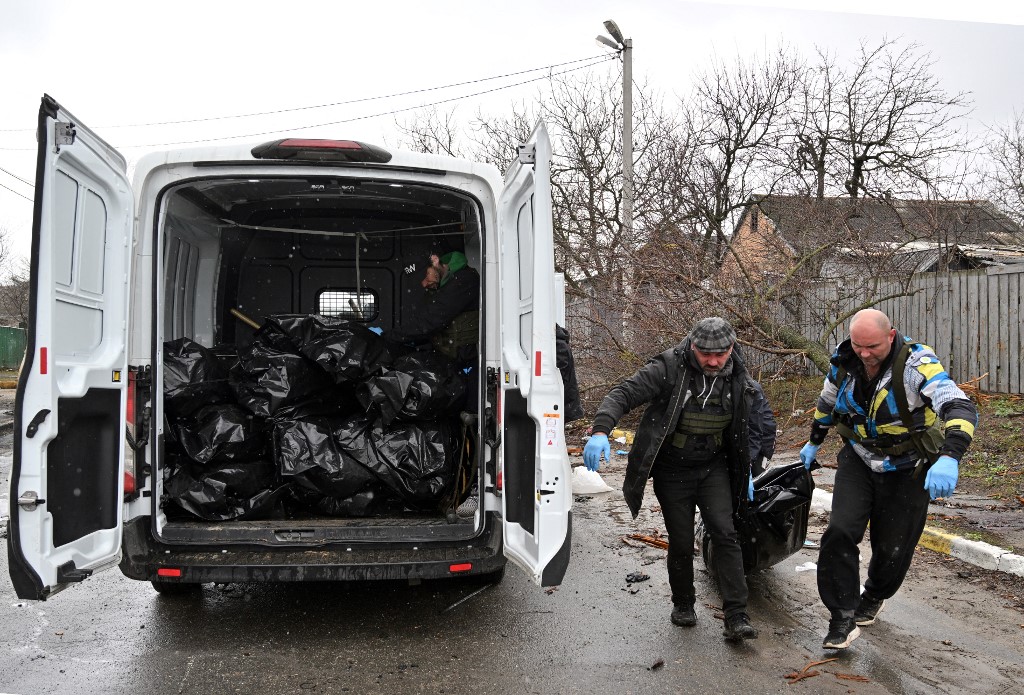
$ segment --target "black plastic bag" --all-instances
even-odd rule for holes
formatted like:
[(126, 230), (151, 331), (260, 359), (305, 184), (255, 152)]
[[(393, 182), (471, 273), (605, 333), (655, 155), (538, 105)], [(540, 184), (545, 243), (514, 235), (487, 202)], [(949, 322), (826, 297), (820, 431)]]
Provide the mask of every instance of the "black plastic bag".
[[(735, 523), (743, 554), (744, 571), (748, 573), (768, 568), (791, 556), (802, 549), (806, 536), (812, 495), (815, 485), (811, 475), (800, 462), (769, 468), (754, 479), (754, 500), (742, 509)], [(697, 529), (697, 539), (700, 544), (706, 565), (712, 569), (714, 560), (714, 548), (701, 520)]]
[(281, 407), (309, 399), (333, 385), (329, 376), (313, 362), (299, 352), (290, 339), (273, 324), (268, 322), (258, 330), (252, 344), (239, 351), (239, 365), (231, 372), (233, 386), (239, 403), (255, 414), (266, 417), (273, 416)]
[(164, 499), (175, 504), (201, 519), (212, 521), (264, 518), (271, 515), (286, 490), (285, 486), (275, 485), (274, 465), (266, 461), (236, 462), (224, 464), (202, 465), (180, 460), (173, 467), (173, 471), (164, 484)]
[(377, 372), (391, 363), (391, 358), (386, 341), (361, 323), (320, 315), (280, 315), (268, 318), (267, 323), (286, 335), (295, 348), (333, 378), (336, 383), (359, 381)]
[(378, 422), (369, 430), (370, 448), (367, 464), (382, 483), (410, 508), (424, 510), (435, 509), (448, 494), (456, 481), (456, 458), (458, 443), (453, 436), (453, 430), (445, 422), (431, 423), (393, 423), (385, 428)]
[(201, 463), (251, 460), (262, 457), (265, 452), (265, 441), (262, 430), (262, 423), (250, 413), (237, 405), (209, 405), (199, 409), (189, 418), (181, 420), (174, 428), (175, 437), (189, 458)]
[(163, 381), (164, 403), (170, 417), (174, 418), (187, 417), (200, 408), (212, 404), (233, 402), (233, 394), (228, 381), (228, 375), (215, 352), (188, 338), (180, 338), (163, 344)]
[(297, 413), (295, 419), (282, 419), (274, 421), (274, 452), (279, 474), (293, 480), (295, 484), (321, 494), (339, 498), (345, 498), (362, 491), (375, 484), (378, 479), (367, 465), (369, 451), (368, 422), (364, 416), (350, 417)]
[(433, 419), (460, 410), (465, 402), (466, 386), (466, 377), (449, 358), (435, 352), (412, 353), (396, 358), (391, 368), (376, 376), (372, 376), (356, 387), (356, 394), (364, 408), (372, 415), (379, 415), (382, 424), (386, 426), (396, 419), (407, 420)]
[(325, 515), (341, 517), (364, 517), (382, 513), (388, 510), (390, 498), (382, 488), (369, 489), (344, 498), (323, 495), (303, 488), (292, 488), (292, 498), (305, 508)]

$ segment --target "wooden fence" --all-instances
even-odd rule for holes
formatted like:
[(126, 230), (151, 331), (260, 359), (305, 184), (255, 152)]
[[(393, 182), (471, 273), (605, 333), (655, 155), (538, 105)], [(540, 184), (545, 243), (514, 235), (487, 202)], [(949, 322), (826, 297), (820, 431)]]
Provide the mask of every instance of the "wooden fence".
[[(992, 268), (985, 270), (919, 274), (911, 282), (912, 295), (885, 300), (876, 306), (890, 317), (894, 326), (904, 335), (933, 347), (950, 376), (960, 383), (980, 378), (977, 384), (982, 391), (1015, 394), (1024, 393), (1024, 331), (1021, 301), (1024, 288), (1024, 269)], [(863, 297), (844, 297), (840, 288), (830, 284), (808, 294), (799, 324), (806, 337), (819, 339), (823, 330), (821, 316), (837, 316), (839, 312), (863, 301)], [(847, 322), (829, 336), (828, 344), (831, 349), (846, 336)], [(880, 286), (875, 296), (895, 295), (900, 288)], [(809, 365), (810, 373), (818, 373), (813, 365)]]

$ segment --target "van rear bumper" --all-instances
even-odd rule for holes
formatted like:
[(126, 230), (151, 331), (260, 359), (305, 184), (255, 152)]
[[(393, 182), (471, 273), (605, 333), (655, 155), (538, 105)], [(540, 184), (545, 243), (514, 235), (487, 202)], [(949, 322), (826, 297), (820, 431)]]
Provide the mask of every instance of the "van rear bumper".
[[(129, 578), (146, 581), (197, 583), (340, 581), (428, 579), (489, 574), (501, 570), (507, 562), (502, 552), (501, 523), (490, 514), (484, 533), (469, 541), (438, 543), (341, 544), (327, 547), (234, 548), (230, 546), (212, 547), (178, 546), (161, 543), (152, 537), (150, 517), (140, 517), (125, 524), (120, 569)], [(181, 577), (158, 576), (161, 567), (181, 570)], [(451, 566), (468, 564), (472, 568), (453, 571)]]

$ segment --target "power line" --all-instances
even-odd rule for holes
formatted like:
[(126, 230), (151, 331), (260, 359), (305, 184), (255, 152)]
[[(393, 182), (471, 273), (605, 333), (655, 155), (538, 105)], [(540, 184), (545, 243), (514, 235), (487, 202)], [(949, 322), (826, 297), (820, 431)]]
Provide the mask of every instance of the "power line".
[(0, 171), (20, 181), (33, 188), (35, 188), (33, 184), (17, 175), (10, 172), (0, 166)]
[(34, 202), (33, 199), (26, 196), (3, 184), (0, 184), (0, 188), (3, 188), (21, 197), (30, 202)]
[[(391, 94), (316, 105), (312, 105), (259, 112), (147, 123), (96, 126), (94, 130), (188, 124), (192, 123), (256, 117), (341, 106), (413, 95), (496, 80), (565, 66), (593, 60), (601, 56), (591, 56), (591, 57), (495, 76)], [(0, 129), (0, 132), (27, 132), (35, 129)]]
[(385, 116), (452, 102), (499, 91), (527, 84), (552, 77), (583, 69), (615, 59), (615, 56), (608, 57), (602, 56), (600, 58), (584, 65), (520, 82), (502, 86), (482, 91), (429, 103), (373, 114), (328, 122), (316, 123), (308, 125), (282, 128), (266, 131), (221, 137), (169, 142), (132, 145), (116, 145), (121, 149), (151, 148), (181, 145), (197, 144), (230, 140), (245, 139), (287, 132), (291, 132), (313, 128), (338, 125)]

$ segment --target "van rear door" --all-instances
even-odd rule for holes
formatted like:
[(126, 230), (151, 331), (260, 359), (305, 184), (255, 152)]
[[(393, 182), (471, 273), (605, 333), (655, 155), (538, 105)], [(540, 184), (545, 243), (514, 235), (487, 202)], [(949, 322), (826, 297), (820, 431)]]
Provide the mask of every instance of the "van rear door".
[(11, 579), (19, 598), (44, 599), (52, 593), (116, 562), (120, 555), (125, 433), (126, 344), (133, 202), (124, 158), (47, 95), (43, 97), (38, 120), (38, 152), (34, 207), (29, 326), (26, 355), (19, 381), (15, 414), (8, 539)]
[(555, 326), (557, 310), (550, 183), (551, 144), (543, 122), (539, 122), (528, 142), (520, 147), (519, 160), (506, 172), (505, 185), (499, 204), (499, 231), (501, 236), (503, 433), (502, 437), (504, 554), (527, 571), (537, 583), (546, 586), (560, 584), (567, 567), (571, 534), (571, 491), (570, 468), (564, 440), (563, 384), (556, 365)]

